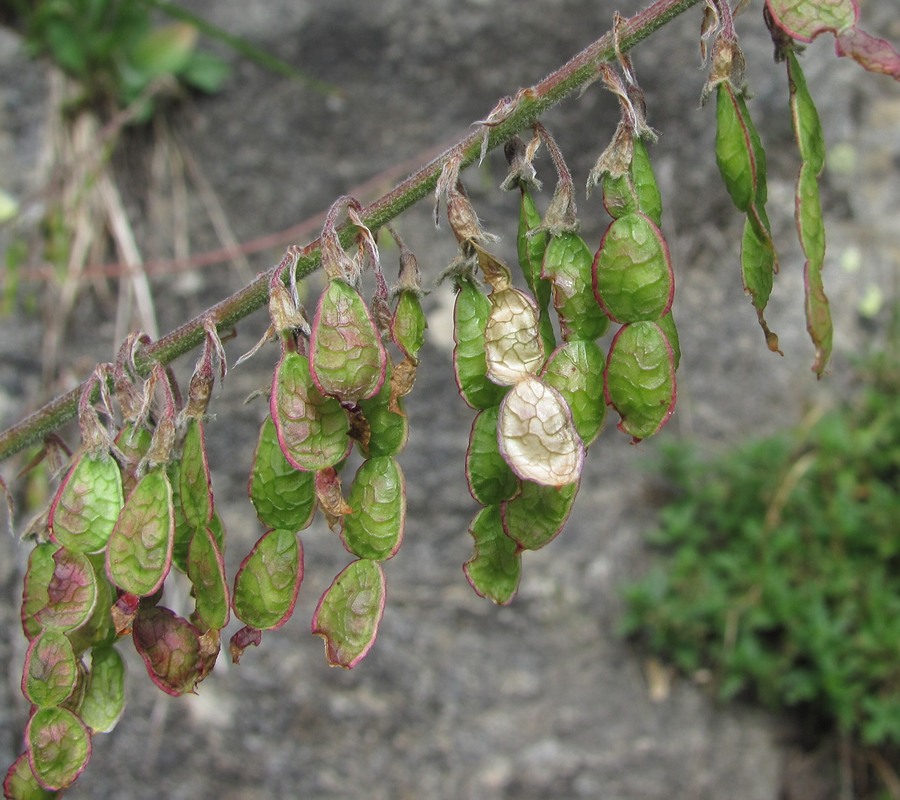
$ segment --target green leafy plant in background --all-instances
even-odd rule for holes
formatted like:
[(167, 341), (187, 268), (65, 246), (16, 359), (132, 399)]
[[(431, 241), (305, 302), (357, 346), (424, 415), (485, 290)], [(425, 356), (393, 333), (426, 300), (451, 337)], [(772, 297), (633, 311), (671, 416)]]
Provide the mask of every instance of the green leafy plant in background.
[[(444, 274), (455, 293), (453, 366), (461, 398), (474, 412), (464, 474), (477, 508), (468, 531), (475, 547), (463, 570), (474, 591), (497, 603), (511, 602), (519, 583), (523, 556), (560, 536), (580, 487), (585, 458), (612, 408), (619, 416), (618, 426), (635, 443), (658, 433), (674, 414), (681, 351), (673, 314), (676, 270), (662, 231), (663, 203), (652, 170), (645, 98), (635, 76), (628, 50), (701, 0), (659, 0), (629, 20), (616, 15), (613, 29), (540, 83), (501, 100), (472, 133), (368, 207), (343, 196), (329, 210), (319, 240), (288, 249), (280, 263), (233, 295), (155, 342), (145, 333), (130, 333), (113, 363), (99, 365), (86, 382), (0, 435), (0, 459), (40, 442), (47, 457), (64, 452), (67, 465), (54, 495), (26, 532), (35, 543), (23, 582), (22, 627), (29, 644), (20, 685), (32, 708), (23, 750), (3, 784), (10, 799), (50, 796), (71, 786), (89, 762), (92, 735), (113, 729), (124, 705), (122, 645), (133, 644), (154, 684), (172, 696), (194, 691), (214, 667), (231, 615), (244, 624), (228, 640), (234, 662), (292, 616), (304, 576), (302, 534), (319, 511), (351, 558), (319, 599), (311, 624), (333, 665), (352, 668), (372, 649), (385, 606), (388, 563), (403, 545), (406, 519), (406, 481), (398, 462), (409, 432), (404, 400), (413, 388), (426, 329), (418, 264), (391, 223), (415, 202), (433, 193), (436, 221), (444, 211), (459, 252)], [(787, 92), (802, 164), (797, 197), (798, 230), (808, 262), (805, 301), (817, 375), (823, 374), (830, 350), (832, 322), (820, 279), (823, 236), (817, 190), (824, 143), (814, 106), (802, 80), (795, 43), (827, 30), (837, 34), (840, 54), (851, 54), (867, 68), (900, 77), (900, 56), (889, 45), (858, 32), (854, 0), (766, 1), (766, 19), (780, 60), (788, 59)], [(263, 531), (230, 582), (224, 570), (225, 527), (216, 507), (205, 435), (212, 389), (227, 371), (220, 334), (265, 305), (270, 323), (257, 346), (236, 363), (276, 344), (268, 408), (249, 473), (248, 492)], [(716, 161), (734, 204), (745, 217), (740, 274), (771, 350), (779, 347), (763, 316), (777, 265), (766, 209), (766, 160), (762, 139), (751, 120), (732, 8), (726, 0), (706, 0), (700, 42), (710, 70), (701, 96), (716, 95)], [(594, 251), (580, 235), (573, 178), (553, 137), (538, 120), (554, 103), (596, 81), (616, 96), (621, 120), (587, 179), (611, 218)], [(519, 224), (516, 270), (499, 260), (461, 181), (463, 169), (504, 145), (510, 170), (501, 187), (516, 193)], [(138, 92), (158, 75), (188, 75), (186, 39), (143, 32), (125, 15), (122, 24), (142, 43), (123, 64), (112, 58), (121, 91)], [(549, 153), (557, 183), (544, 216), (532, 197), (540, 186), (533, 160), (540, 147)], [(165, 587), (178, 572), (190, 583), (193, 610), (184, 618), (165, 606)], [(298, 282), (321, 266), (328, 279), (311, 315), (302, 307)], [(165, 365), (199, 346), (202, 351), (185, 392)], [(387, 233), (401, 252), (397, 283), (389, 289), (378, 239)], [(73, 454), (64, 449), (54, 431), (77, 415), (82, 441)], [(832, 487), (844, 515), (863, 488), (842, 478)], [(870, 717), (869, 737), (885, 737), (889, 718)], [(722, 587), (710, 586), (700, 600), (725, 607)], [(726, 549), (709, 557), (734, 570), (736, 556)], [(815, 692), (800, 680), (792, 696), (805, 700)], [(64, 55), (77, 68), (93, 49)], [(831, 640), (823, 614), (830, 596), (813, 620)], [(96, 52), (114, 54), (115, 42), (100, 41)], [(616, 325), (605, 353), (600, 340)], [(857, 724), (851, 712), (840, 710), (847, 725)]]
[(717, 458), (705, 460), (683, 445), (663, 447), (660, 476), (674, 497), (661, 509), (659, 527), (648, 538), (662, 554), (645, 578), (623, 590), (627, 608), (622, 630), (688, 675), (710, 670), (721, 698), (752, 697), (772, 708), (793, 710), (827, 730), (836, 730), (867, 746), (900, 746), (900, 402), (900, 338), (895, 337), (890, 347), (861, 370), (861, 385), (856, 402), (826, 413), (811, 413), (809, 421), (798, 429), (747, 443)]

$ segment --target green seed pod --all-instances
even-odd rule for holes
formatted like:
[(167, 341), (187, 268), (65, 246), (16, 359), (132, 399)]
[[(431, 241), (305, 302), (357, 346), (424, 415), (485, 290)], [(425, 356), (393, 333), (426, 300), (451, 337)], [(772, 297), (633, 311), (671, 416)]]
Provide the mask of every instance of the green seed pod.
[(378, 561), (386, 560), (394, 556), (400, 547), (405, 526), (406, 506), (405, 479), (395, 458), (388, 456), (376, 456), (363, 462), (356, 473), (347, 498), (351, 513), (342, 516), (342, 526), (341, 537), (347, 550), (358, 557)]
[(454, 309), (454, 346), (453, 357), (455, 374), (458, 388), (463, 400), (472, 408), (479, 409), (498, 405), (507, 389), (492, 383), (487, 377), (487, 365), (485, 353), (485, 331), (492, 304), (472, 279), (462, 279), (459, 283)]
[(501, 454), (498, 446), (497, 429), (499, 406), (479, 411), (472, 425), (466, 459), (466, 475), (470, 492), (475, 500), (483, 505), (496, 504), (513, 496), (519, 491), (519, 481)]
[(363, 452), (367, 457), (396, 455), (405, 447), (409, 430), (408, 418), (403, 408), (402, 397), (394, 397), (394, 389), (392, 385), (393, 366), (389, 363), (384, 384), (376, 396), (368, 400), (361, 401), (359, 405), (368, 426), (368, 439), (362, 443)]
[(116, 461), (107, 455), (99, 456), (85, 452), (78, 456), (62, 482), (50, 508), (48, 519), (51, 539), (70, 550), (87, 553), (100, 551), (104, 548), (123, 505), (123, 492), (121, 472)]
[(719, 84), (717, 88), (717, 108), (716, 159), (722, 178), (735, 206), (740, 210), (746, 212), (757, 198), (758, 180), (756, 154), (748, 124), (749, 116), (744, 113), (746, 107), (735, 93), (731, 85), (727, 81)]
[(147, 472), (126, 500), (107, 544), (106, 553), (106, 570), (110, 580), (124, 592), (141, 597), (152, 595), (162, 586), (171, 566), (174, 537), (174, 517), (171, 485), (164, 467), (158, 466)]
[(349, 416), (338, 400), (323, 395), (313, 382), (307, 358), (299, 353), (287, 351), (283, 356), (275, 372), (270, 400), (270, 411), (282, 451), (294, 468), (313, 472), (335, 465), (348, 455), (351, 445), (349, 434)]
[(22, 602), (20, 616), (25, 637), (30, 640), (39, 634), (43, 627), (38, 620), (38, 615), (49, 603), (48, 586), (53, 578), (55, 567), (54, 554), (62, 549), (51, 543), (44, 543), (36, 546), (29, 555), (23, 582)]
[[(43, 607), (35, 610), (34, 621), (42, 628), (69, 631), (79, 628), (89, 620), (96, 606), (99, 594), (97, 577), (90, 561), (86, 555), (58, 547), (52, 554), (53, 569), (50, 574), (48, 583), (41, 587), (33, 586), (36, 603), (45, 600)], [(41, 572), (45, 573), (46, 565), (41, 563)], [(41, 578), (47, 577), (42, 573)]]
[(73, 648), (65, 633), (55, 630), (44, 630), (32, 640), (26, 653), (21, 685), (22, 693), (31, 704), (44, 707), (61, 705), (74, 691), (78, 675), (78, 664)]
[(387, 356), (378, 331), (362, 298), (356, 289), (340, 279), (333, 279), (320, 297), (311, 331), (309, 366), (315, 385), (322, 394), (347, 401), (355, 401), (371, 397), (378, 392), (384, 381)]
[(464, 572), (471, 586), (479, 596), (488, 598), (498, 604), (507, 604), (516, 593), (521, 574), (521, 555), (517, 544), (504, 533), (499, 506), (490, 505), (479, 510), (469, 527), (469, 532), (475, 542), (473, 556), (464, 565)]
[(632, 176), (628, 173), (614, 176), (608, 171), (603, 173), (602, 182), (602, 198), (604, 207), (611, 218), (617, 219), (627, 214), (635, 213), (640, 210), (637, 195)]
[(236, 616), (247, 625), (257, 629), (277, 629), (287, 622), (293, 612), (303, 575), (303, 550), (294, 532), (282, 530), (271, 530), (262, 536), (242, 562), (235, 578), (232, 606)]
[(605, 363), (604, 354), (595, 342), (587, 340), (576, 340), (565, 343), (552, 353), (541, 375), (541, 380), (558, 391), (570, 409), (576, 430), (586, 448), (599, 436), (606, 416), (602, 376)]
[(114, 587), (110, 583), (105, 572), (105, 554), (99, 553), (88, 556), (94, 575), (94, 583), (96, 587), (96, 600), (92, 611), (87, 620), (76, 628), (66, 632), (75, 653), (79, 657), (90, 648), (114, 641), (117, 635), (111, 612), (112, 607), (116, 599)]
[(511, 500), (502, 504), (500, 508), (504, 533), (523, 550), (536, 550), (543, 547), (559, 535), (566, 523), (579, 487), (578, 481), (558, 488), (541, 485), (530, 482), (523, 482), (521, 493)]
[(112, 644), (91, 648), (91, 664), (85, 694), (78, 708), (78, 715), (93, 733), (108, 733), (114, 729), (125, 707), (125, 663), (117, 650)]
[(144, 662), (150, 679), (159, 689), (172, 696), (179, 696), (193, 691), (203, 674), (203, 663), (200, 640), (200, 631), (191, 623), (164, 607), (141, 605), (133, 621), (132, 636), (135, 647)]
[(385, 581), (381, 565), (374, 561), (361, 559), (351, 563), (337, 575), (330, 587), (321, 596), (312, 621), (312, 633), (325, 638), (327, 659), (331, 665), (352, 668), (368, 653), (374, 643), (383, 613), (385, 601)]
[(29, 721), (25, 735), (29, 764), (37, 781), (43, 789), (59, 792), (71, 785), (83, 771), (91, 757), (91, 738), (87, 729), (74, 713), (62, 707), (36, 708)]
[(197, 616), (208, 629), (219, 630), (226, 626), (230, 617), (230, 600), (228, 586), (226, 581), (224, 560), (215, 537), (208, 528), (200, 528), (195, 534), (191, 542), (188, 555), (187, 574), (192, 584)]
[(183, 444), (182, 455), (180, 462), (178, 499), (185, 519), (189, 527), (196, 529), (206, 526), (212, 517), (214, 505), (210, 473), (206, 449), (204, 428), (201, 420), (192, 417), (188, 422)]
[(593, 340), (603, 335), (609, 327), (609, 318), (599, 306), (592, 290), (591, 281), (591, 267), (593, 259), (589, 249), (581, 237), (572, 232), (564, 232), (552, 237), (545, 251), (542, 272), (542, 276), (552, 282), (553, 303), (558, 315), (563, 338), (567, 341), (575, 339)]
[(673, 351), (673, 367), (677, 372), (680, 362), (681, 356), (680, 341), (673, 315), (671, 311), (656, 321), (659, 326), (665, 335)]
[(406, 356), (414, 361), (418, 359), (418, 353), (425, 341), (425, 332), (427, 324), (418, 293), (413, 291), (401, 291), (397, 299), (397, 303), (391, 323), (391, 336), (393, 341), (402, 352)]
[(593, 283), (596, 299), (610, 318), (618, 322), (632, 322), (657, 319), (669, 311), (674, 295), (674, 277), (668, 248), (661, 232), (649, 217), (641, 213), (626, 215), (612, 222), (603, 237), (593, 263)]
[(523, 480), (558, 487), (579, 481), (585, 455), (584, 446), (576, 430), (569, 407), (558, 391), (534, 377), (528, 377), (515, 384), (502, 402), (498, 414), (497, 431), (499, 450), (514, 473)]
[(508, 287), (491, 293), (489, 299), (491, 307), (484, 333), (484, 345), (488, 379), (499, 385), (511, 385), (525, 377), (536, 374), (543, 365), (545, 356), (539, 330), (538, 311), (533, 299), (518, 289)]
[(29, 763), (27, 751), (20, 755), (8, 770), (3, 785), (4, 797), (14, 800), (52, 800), (58, 796), (55, 792), (45, 789), (38, 783)]
[(545, 231), (535, 231), (541, 225), (541, 217), (527, 188), (522, 186), (517, 243), (518, 260), (527, 285), (538, 305), (540, 330), (546, 352), (550, 352), (555, 346), (555, 337), (551, 318), (547, 311), (551, 297), (551, 283), (541, 277), (541, 273), (545, 251), (550, 235)]
[(296, 531), (304, 529), (311, 524), (316, 508), (315, 473), (297, 470), (286, 459), (279, 445), (274, 423), (268, 416), (261, 427), (248, 486), (250, 498), (259, 519), (265, 527)]
[(661, 223), (662, 211), (662, 199), (656, 181), (646, 144), (642, 138), (636, 137), (633, 142), (633, 153), (630, 172), (638, 200), (637, 209), (651, 219), (658, 227)]
[(672, 415), (677, 395), (672, 347), (660, 327), (654, 322), (637, 322), (623, 326), (613, 339), (607, 358), (605, 377), (606, 402), (615, 408), (621, 417), (618, 428), (638, 441), (657, 432)]

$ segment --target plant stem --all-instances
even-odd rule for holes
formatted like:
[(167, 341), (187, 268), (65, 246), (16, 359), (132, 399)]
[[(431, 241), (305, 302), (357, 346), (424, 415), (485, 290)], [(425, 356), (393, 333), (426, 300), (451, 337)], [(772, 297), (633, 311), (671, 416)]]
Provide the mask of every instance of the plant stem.
[[(366, 225), (374, 231), (392, 220), (434, 190), (444, 164), (452, 157), (460, 157), (461, 169), (472, 164), (485, 152), (501, 145), (516, 133), (532, 125), (551, 107), (595, 80), (600, 64), (616, 59), (616, 33), (609, 31), (543, 80), (500, 104), (504, 110), (495, 122), (481, 126), (377, 200), (364, 208), (361, 215)], [(155, 342), (144, 347), (135, 359), (139, 374), (148, 375), (154, 362), (167, 364), (198, 346), (205, 339), (204, 322), (211, 319), (219, 331), (225, 331), (266, 304), (271, 277), (278, 266), (257, 277), (247, 286)], [(25, 419), (0, 434), (0, 461), (41, 440), (74, 417), (83, 388), (84, 384), (59, 396)], [(620, 23), (617, 30), (619, 52), (626, 52), (676, 17), (703, 0), (658, 0), (646, 9)], [(317, 239), (301, 250), (297, 265), (297, 277), (307, 276), (319, 267), (321, 241)], [(351, 229), (345, 226), (344, 235), (349, 240)]]

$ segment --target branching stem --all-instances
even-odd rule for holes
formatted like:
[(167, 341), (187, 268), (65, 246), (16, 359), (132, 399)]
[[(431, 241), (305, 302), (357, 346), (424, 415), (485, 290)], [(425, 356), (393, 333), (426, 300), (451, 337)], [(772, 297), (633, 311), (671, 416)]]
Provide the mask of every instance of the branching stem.
[[(471, 165), (485, 152), (503, 144), (514, 134), (532, 125), (550, 108), (567, 96), (585, 87), (597, 78), (599, 65), (617, 59), (617, 52), (627, 52), (644, 39), (702, 0), (657, 0), (644, 10), (624, 21), (615, 32), (610, 31), (537, 84), (501, 101), (486, 121), (449, 149), (362, 210), (361, 217), (367, 227), (374, 231), (391, 221), (433, 191), (445, 162), (452, 156), (460, 156), (462, 168)], [(154, 363), (167, 364), (201, 344), (205, 337), (205, 326), (212, 320), (219, 331), (226, 331), (267, 303), (269, 286), (273, 274), (280, 266), (258, 276), (247, 286), (155, 342), (145, 345), (134, 358), (138, 373), (148, 375)], [(41, 440), (74, 417), (85, 383), (53, 400), (25, 419), (0, 434), (0, 461)], [(316, 270), (320, 263), (320, 239), (298, 250), (297, 275), (302, 278)], [(349, 243), (352, 225), (342, 229)]]

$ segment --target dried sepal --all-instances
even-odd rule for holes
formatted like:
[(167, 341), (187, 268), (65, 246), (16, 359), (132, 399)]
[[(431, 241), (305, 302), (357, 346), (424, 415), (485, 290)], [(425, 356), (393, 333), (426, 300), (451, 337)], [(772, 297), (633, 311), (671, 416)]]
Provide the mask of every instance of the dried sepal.
[(352, 509), (343, 496), (340, 476), (335, 468), (326, 468), (315, 473), (315, 491), (319, 507), (326, 519), (327, 523), (332, 530), (337, 530), (344, 515), (352, 513)]

